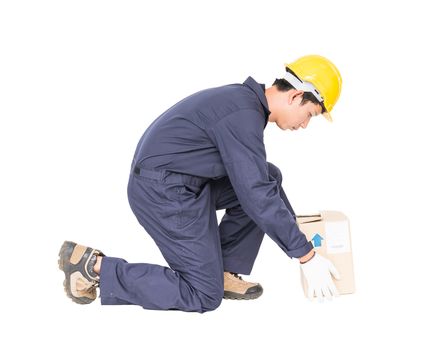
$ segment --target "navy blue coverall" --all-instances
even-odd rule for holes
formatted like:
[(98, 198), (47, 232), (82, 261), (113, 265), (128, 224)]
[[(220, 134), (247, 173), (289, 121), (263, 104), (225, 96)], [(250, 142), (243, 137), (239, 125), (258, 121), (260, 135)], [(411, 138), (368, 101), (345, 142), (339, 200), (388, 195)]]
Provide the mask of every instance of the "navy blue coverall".
[[(182, 100), (158, 117), (147, 129), (138, 143), (133, 160), (127, 189), (130, 206), (138, 220), (160, 249), (170, 268), (148, 263), (129, 263), (119, 258), (106, 257), (102, 260), (100, 282), (102, 304), (136, 304), (148, 309), (171, 309), (202, 312), (213, 310), (219, 306), (223, 297), (223, 271), (250, 274), (265, 232), (290, 257), (300, 257), (312, 250), (312, 245), (299, 230), (295, 220), (295, 214), (281, 186), (282, 178), (279, 168), (267, 162), (263, 137), (270, 113), (265, 95), (265, 87), (250, 77), (242, 84), (233, 84), (200, 91)], [(218, 226), (216, 212), (220, 209), (226, 209), (225, 215)]]

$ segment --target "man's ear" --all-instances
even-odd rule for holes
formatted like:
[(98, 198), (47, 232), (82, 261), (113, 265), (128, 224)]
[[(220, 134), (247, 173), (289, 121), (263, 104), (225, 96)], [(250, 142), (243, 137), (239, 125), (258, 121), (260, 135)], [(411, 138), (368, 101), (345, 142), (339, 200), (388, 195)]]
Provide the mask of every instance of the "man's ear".
[(292, 89), (288, 91), (288, 102), (290, 105), (296, 102), (297, 100), (299, 104), (301, 102), (304, 91), (302, 90), (301, 90)]

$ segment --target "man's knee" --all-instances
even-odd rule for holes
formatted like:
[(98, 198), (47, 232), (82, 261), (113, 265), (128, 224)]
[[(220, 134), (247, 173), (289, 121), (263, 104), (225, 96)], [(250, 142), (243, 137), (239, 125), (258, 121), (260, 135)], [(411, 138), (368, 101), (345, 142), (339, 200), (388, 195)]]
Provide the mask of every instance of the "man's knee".
[(199, 298), (200, 312), (212, 311), (218, 308), (222, 301), (224, 294), (224, 279), (221, 266), (215, 264), (214, 266), (202, 266), (202, 270), (198, 271), (193, 269), (193, 271), (189, 271), (185, 279), (195, 297)]
[(273, 164), (269, 162), (268, 163), (268, 168), (270, 177), (271, 177), (275, 180), (280, 184), (282, 183), (282, 174), (279, 168)]
[(220, 306), (223, 299), (224, 292), (222, 287), (222, 289), (218, 289), (211, 292), (212, 293), (205, 294), (201, 292), (199, 292), (200, 301), (201, 301), (202, 312), (212, 311), (216, 309)]

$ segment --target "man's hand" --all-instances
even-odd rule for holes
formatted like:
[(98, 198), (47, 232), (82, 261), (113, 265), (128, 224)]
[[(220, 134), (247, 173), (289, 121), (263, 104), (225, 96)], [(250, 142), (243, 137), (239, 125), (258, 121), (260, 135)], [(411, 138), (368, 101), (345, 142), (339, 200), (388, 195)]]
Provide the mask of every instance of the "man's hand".
[(307, 280), (308, 286), (308, 296), (311, 301), (316, 296), (319, 301), (323, 301), (324, 297), (331, 300), (333, 296), (340, 296), (332, 280), (331, 273), (336, 279), (340, 279), (339, 273), (331, 262), (331, 261), (313, 251), (300, 259), (301, 265), (300, 263), (301, 270)]

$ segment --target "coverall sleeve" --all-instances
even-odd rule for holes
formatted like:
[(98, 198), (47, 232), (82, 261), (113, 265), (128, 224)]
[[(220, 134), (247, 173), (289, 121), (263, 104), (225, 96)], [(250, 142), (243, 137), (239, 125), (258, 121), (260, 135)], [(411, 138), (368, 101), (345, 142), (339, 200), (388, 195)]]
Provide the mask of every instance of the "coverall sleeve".
[(314, 247), (307, 240), (304, 234), (300, 232), (295, 219), (280, 196), (278, 183), (269, 177), (263, 136), (264, 116), (256, 110), (250, 109), (244, 109), (230, 114), (217, 123), (212, 130), (212, 134), (229, 178), (243, 210), (264, 232), (268, 234), (289, 257), (300, 257), (305, 255)]

